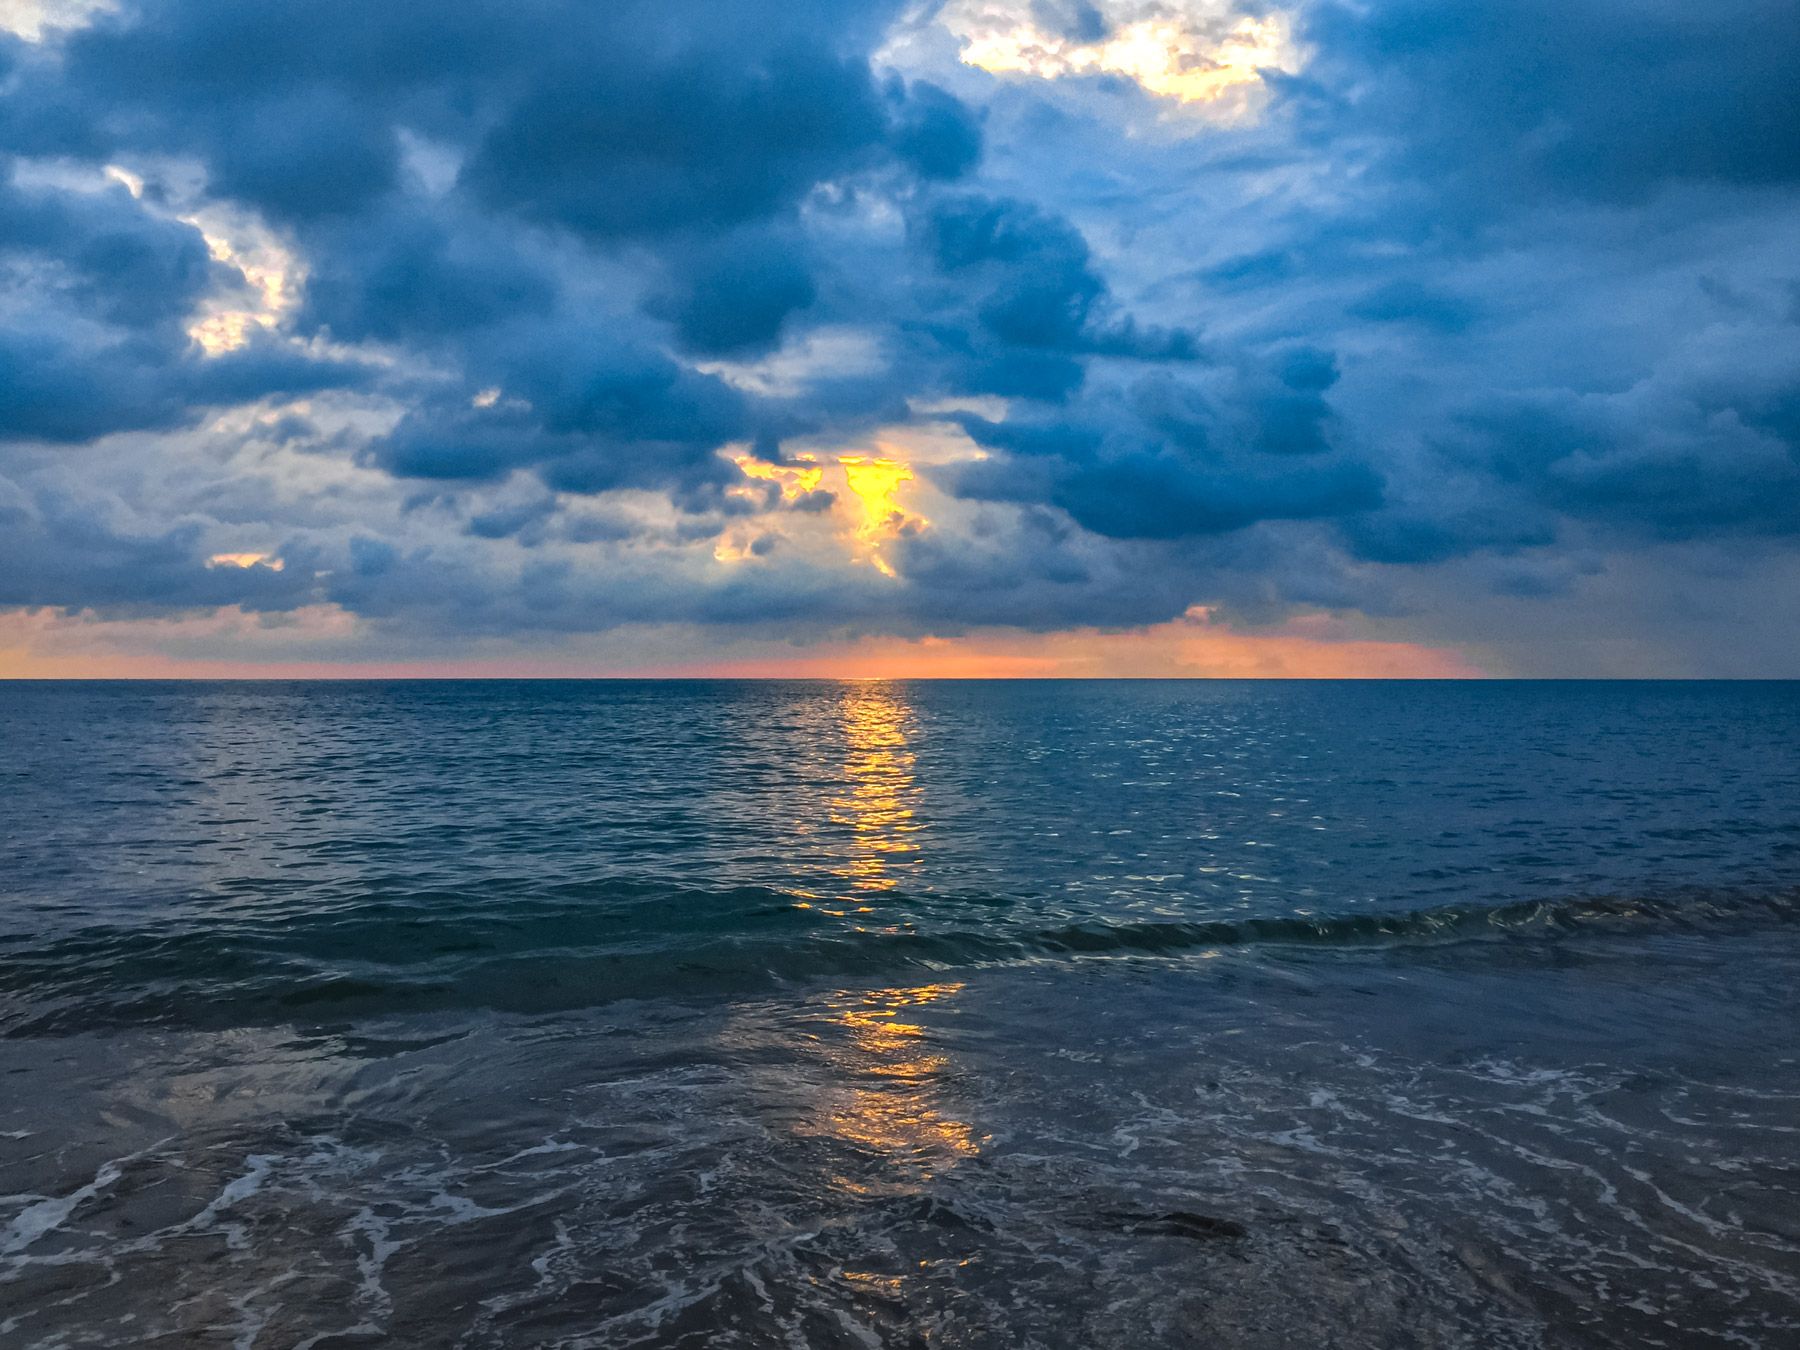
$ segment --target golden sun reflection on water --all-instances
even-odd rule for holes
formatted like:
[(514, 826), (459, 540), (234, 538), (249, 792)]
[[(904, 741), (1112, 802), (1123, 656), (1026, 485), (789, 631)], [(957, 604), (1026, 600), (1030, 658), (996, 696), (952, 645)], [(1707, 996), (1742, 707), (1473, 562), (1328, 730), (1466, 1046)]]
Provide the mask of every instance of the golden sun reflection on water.
[(899, 885), (899, 873), (918, 861), (920, 824), (913, 808), (918, 794), (914, 773), (915, 759), (907, 739), (911, 710), (894, 685), (860, 684), (845, 687), (839, 715), (845, 738), (844, 785), (828, 804), (831, 824), (849, 830), (848, 852), (831, 870), (857, 892), (887, 892)]
[[(959, 1159), (979, 1152), (981, 1139), (973, 1126), (951, 1114), (943, 1100), (945, 1081), (952, 1069), (949, 1057), (914, 1015), (923, 1006), (951, 1001), (964, 987), (959, 983), (934, 983), (911, 987), (839, 990), (826, 998), (817, 1040), (832, 1069), (831, 1083), (805, 1129), (842, 1140), (878, 1157), (890, 1170), (834, 1180), (849, 1191), (917, 1184)], [(845, 843), (830, 868), (848, 892), (839, 904), (819, 907), (864, 929), (873, 928), (885, 895), (896, 891), (907, 871), (920, 861), (924, 827), (917, 814), (919, 791), (910, 736), (914, 715), (902, 685), (870, 682), (843, 686), (838, 715), (845, 742), (841, 787), (829, 802), (829, 820)]]
[[(829, 1094), (819, 1124), (822, 1131), (856, 1145), (903, 1169), (903, 1177), (881, 1177), (879, 1182), (920, 1181), (957, 1160), (980, 1152), (981, 1139), (972, 1125), (948, 1114), (939, 1098), (941, 1081), (951, 1066), (947, 1056), (929, 1040), (925, 1028), (907, 1017), (911, 1009), (954, 997), (964, 987), (958, 982), (911, 987), (839, 992), (833, 998), (828, 1024), (849, 1034), (833, 1056), (844, 1070), (841, 1090)], [(859, 1191), (870, 1189), (870, 1182), (839, 1177), (838, 1184)]]

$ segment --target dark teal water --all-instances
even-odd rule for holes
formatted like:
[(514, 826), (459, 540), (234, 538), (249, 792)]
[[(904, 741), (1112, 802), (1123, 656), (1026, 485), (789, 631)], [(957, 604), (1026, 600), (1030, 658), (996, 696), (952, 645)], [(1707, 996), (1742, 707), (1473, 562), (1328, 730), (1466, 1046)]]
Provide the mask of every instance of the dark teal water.
[(1800, 687), (1792, 684), (548, 683), (0, 684), (0, 1345), (936, 1346), (1782, 1346), (1800, 1343)]

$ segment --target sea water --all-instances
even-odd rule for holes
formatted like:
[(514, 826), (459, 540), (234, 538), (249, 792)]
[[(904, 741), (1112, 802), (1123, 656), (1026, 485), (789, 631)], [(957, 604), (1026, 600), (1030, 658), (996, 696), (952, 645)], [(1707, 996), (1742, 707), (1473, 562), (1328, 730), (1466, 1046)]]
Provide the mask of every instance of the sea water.
[(0, 684), (0, 1346), (819, 1346), (1785, 1346), (1800, 1344), (1800, 694), (1797, 684), (1071, 682), (277, 682)]

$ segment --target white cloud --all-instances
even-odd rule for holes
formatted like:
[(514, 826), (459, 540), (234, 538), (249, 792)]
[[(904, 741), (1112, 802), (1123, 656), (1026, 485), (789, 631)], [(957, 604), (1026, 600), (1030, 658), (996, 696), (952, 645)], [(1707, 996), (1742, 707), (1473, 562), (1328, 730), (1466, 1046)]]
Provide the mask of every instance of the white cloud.
[(738, 388), (767, 397), (796, 397), (817, 383), (836, 378), (849, 378), (877, 373), (884, 368), (885, 360), (879, 335), (859, 328), (827, 327), (814, 330), (790, 341), (773, 354), (753, 362), (712, 361), (695, 363), (698, 370), (715, 375)]
[(936, 17), (956, 38), (962, 63), (999, 75), (1053, 80), (1079, 76), (1110, 75), (1129, 79), (1150, 93), (1219, 120), (1236, 121), (1254, 113), (1266, 69), (1297, 72), (1304, 62), (1287, 16), (1276, 9), (1260, 15), (1245, 14), (1221, 0), (1188, 0), (1171, 6), (1134, 0), (1104, 0), (1093, 8), (1100, 23), (1086, 32), (1060, 32), (1045, 26), (1038, 7), (1019, 0), (951, 0)]
[(78, 27), (98, 12), (111, 8), (106, 0), (0, 0), (0, 31), (9, 31), (31, 41), (39, 41), (45, 29)]

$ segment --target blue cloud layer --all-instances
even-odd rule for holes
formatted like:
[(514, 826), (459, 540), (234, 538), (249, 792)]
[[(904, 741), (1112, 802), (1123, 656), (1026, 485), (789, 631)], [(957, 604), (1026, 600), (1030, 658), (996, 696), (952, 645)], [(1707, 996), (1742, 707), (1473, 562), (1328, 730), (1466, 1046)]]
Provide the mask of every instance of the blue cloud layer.
[[(1253, 625), (1308, 607), (1362, 614), (1422, 639), (1503, 641), (1519, 668), (1555, 668), (1559, 622), (1612, 623), (1633, 648), (1696, 649), (1695, 622), (1619, 600), (1670, 582), (1734, 593), (1793, 560), (1800, 513), (1800, 24), (1784, 1), (1303, 4), (1287, 12), (1308, 59), (1298, 75), (1267, 71), (1254, 118), (1210, 121), (1117, 77), (998, 77), (959, 64), (944, 33), (893, 56), (898, 3), (563, 3), (131, 0), (77, 27), (0, 45), (0, 604), (149, 614), (234, 603), (274, 611), (323, 601), (413, 632), (550, 633), (661, 619), (789, 632), (1145, 624), (1203, 603)], [(723, 580), (683, 560), (746, 516), (830, 507), (745, 478), (719, 450), (743, 444), (767, 461), (926, 423), (961, 433), (968, 452), (919, 470), (962, 508), (955, 518), (893, 540), (894, 580), (789, 554), (774, 531), (749, 540), (757, 566)], [(199, 314), (257, 303), (251, 264), (208, 245), (208, 211), (259, 223), (294, 262), (294, 302), (233, 350), (206, 352), (189, 334)], [(1770, 596), (1749, 666), (1800, 669), (1799, 599)], [(730, 373), (847, 334), (875, 355), (758, 381)], [(1097, 43), (1118, 19), (1105, 5), (1020, 5), (1040, 30)], [(208, 556), (254, 534), (284, 570), (208, 566)], [(616, 507), (632, 493), (666, 501), (664, 515)]]

